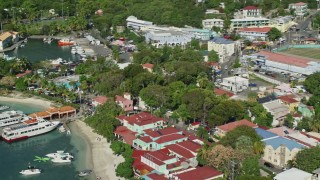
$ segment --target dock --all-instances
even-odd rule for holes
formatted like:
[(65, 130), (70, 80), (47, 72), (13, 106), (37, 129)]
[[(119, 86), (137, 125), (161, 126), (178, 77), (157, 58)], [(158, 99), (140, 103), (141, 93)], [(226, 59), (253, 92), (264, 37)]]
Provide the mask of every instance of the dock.
[(0, 54), (1, 53), (14, 50), (16, 48), (19, 46), (21, 45), (19, 44), (21, 44), (25, 41), (23, 40), (22, 40), (18, 42), (9, 47), (6, 48), (2, 50), (0, 50)]

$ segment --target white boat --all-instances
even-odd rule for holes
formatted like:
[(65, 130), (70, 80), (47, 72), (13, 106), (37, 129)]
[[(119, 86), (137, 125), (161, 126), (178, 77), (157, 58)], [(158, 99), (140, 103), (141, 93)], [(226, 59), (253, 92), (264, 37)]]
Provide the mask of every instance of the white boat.
[(41, 172), (41, 170), (29, 165), (28, 168), (28, 169), (20, 171), (20, 174), (25, 175), (31, 175), (40, 174)]
[(0, 114), (0, 127), (8, 126), (11, 125), (23, 122), (24, 121), (29, 119), (29, 117), (22, 113), (24, 112), (21, 111), (5, 111), (1, 113)]
[(74, 49), (72, 49), (71, 52), (72, 54), (76, 54), (78, 52)]
[(60, 150), (55, 153), (51, 153), (46, 155), (47, 157), (52, 158), (58, 158), (65, 157), (69, 157), (73, 159), (73, 157), (71, 153), (66, 153), (62, 150)]
[(61, 64), (64, 60), (61, 58), (59, 58), (55, 60), (51, 60), (51, 64), (56, 65), (57, 65)]
[(55, 129), (60, 123), (59, 121), (52, 121), (52, 122), (45, 120), (41, 118), (36, 118), (38, 119), (30, 119), (17, 124), (6, 127), (3, 129), (2, 136), (3, 140), (7, 142), (11, 142), (24, 139), (31, 137), (49, 132)]
[(78, 175), (79, 177), (83, 177), (91, 174), (92, 172), (92, 170), (84, 170), (80, 171)]
[(10, 106), (0, 106), (0, 111), (2, 111), (10, 108), (8, 107)]
[(66, 156), (62, 157), (56, 157), (51, 160), (52, 162), (57, 163), (70, 163), (71, 162), (73, 158), (72, 158), (69, 156)]

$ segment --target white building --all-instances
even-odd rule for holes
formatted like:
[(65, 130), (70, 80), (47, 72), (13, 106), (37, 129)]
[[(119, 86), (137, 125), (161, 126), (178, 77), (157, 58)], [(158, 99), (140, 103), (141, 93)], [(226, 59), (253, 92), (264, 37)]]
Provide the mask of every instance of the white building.
[(309, 75), (314, 73), (320, 71), (320, 63), (315, 61), (312, 61), (309, 59), (287, 55), (276, 53), (264, 51), (260, 51), (260, 52), (252, 56), (251, 55), (251, 60), (255, 61), (259, 63), (263, 69), (270, 71), (281, 72), (285, 72), (293, 74), (296, 73), (305, 75)]
[(0, 35), (0, 50), (2, 50), (10, 46), (15, 43), (19, 40), (19, 33), (17, 32), (11, 31), (7, 31), (9, 32), (5, 32), (1, 34)]
[(290, 113), (290, 111), (289, 107), (281, 103), (281, 100), (277, 99), (262, 104), (264, 108), (265, 108), (267, 112), (270, 112), (273, 117), (273, 119), (272, 126), (274, 127), (280, 125), (282, 125), (286, 116), (286, 115)]
[(248, 79), (236, 76), (231, 77), (223, 78), (223, 80), (221, 84), (219, 85), (221, 85), (223, 89), (237, 93), (238, 92), (242, 92), (242, 91), (247, 89), (249, 84), (249, 80)]
[(127, 23), (127, 27), (130, 28), (136, 29), (138, 30), (142, 28), (143, 27), (148, 26), (153, 24), (152, 22), (148, 21), (141, 20), (137, 19), (138, 18), (134, 16), (130, 16), (126, 19)]
[(212, 51), (212, 50), (216, 51), (219, 55), (219, 61), (222, 62), (226, 61), (227, 57), (230, 56), (235, 53), (237, 46), (236, 42), (222, 38), (216, 37), (209, 41), (208, 42), (208, 51)]
[(167, 27), (155, 26), (151, 25), (153, 26), (147, 26), (141, 29), (144, 33), (145, 31), (145, 36), (146, 42), (150, 43), (155, 46), (158, 47), (162, 47), (166, 44), (169, 46), (186, 46), (193, 38), (201, 40), (208, 40), (213, 37), (217, 36), (217, 33), (214, 32), (210, 30), (204, 29), (191, 28), (187, 28)]
[(240, 28), (238, 31), (238, 33), (241, 37), (251, 41), (255, 41), (259, 40), (266, 41), (268, 37), (268, 32), (272, 29), (269, 27), (264, 27), (262, 28)]
[(239, 11), (234, 14), (234, 17), (237, 18), (241, 19), (244, 18), (252, 18), (261, 17), (262, 11), (261, 9), (255, 6), (248, 6), (244, 8), (239, 10)]
[(289, 10), (294, 9), (295, 15), (298, 16), (305, 16), (308, 12), (308, 7), (307, 3), (299, 2), (297, 3), (295, 3), (289, 4), (288, 10), (289, 8)]
[(277, 174), (273, 179), (276, 180), (293, 180), (297, 179), (302, 180), (314, 180), (313, 176), (312, 174), (296, 168), (292, 168), (290, 169)]
[(276, 28), (282, 32), (287, 32), (290, 27), (297, 24), (292, 20), (295, 19), (291, 16), (285, 16), (283, 17), (279, 17), (272, 19), (271, 18), (270, 25), (271, 27), (275, 27)]
[(204, 29), (213, 29), (211, 28), (216, 27), (223, 28), (224, 26), (224, 20), (220, 19), (204, 19), (206, 20), (202, 20), (202, 24)]
[(260, 17), (262, 18), (252, 18), (236, 19), (231, 19), (231, 24), (230, 26), (231, 30), (236, 30), (240, 28), (249, 27), (268, 27), (270, 24), (270, 20), (266, 18)]

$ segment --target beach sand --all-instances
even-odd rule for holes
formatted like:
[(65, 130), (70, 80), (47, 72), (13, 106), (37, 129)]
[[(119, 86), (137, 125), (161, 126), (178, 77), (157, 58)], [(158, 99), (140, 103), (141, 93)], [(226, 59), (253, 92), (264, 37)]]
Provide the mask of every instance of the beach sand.
[[(80, 120), (77, 120), (73, 122), (76, 127), (79, 131), (80, 134), (81, 132), (89, 143), (91, 150), (87, 151), (90, 153), (91, 152), (93, 166), (93, 170), (96, 175), (96, 176), (100, 176), (102, 180), (112, 180), (123, 179), (116, 176), (115, 169), (118, 164), (122, 162), (124, 162), (124, 158), (122, 156), (118, 156), (114, 155), (110, 147), (110, 143), (107, 142), (105, 138), (103, 138), (99, 135), (93, 132), (93, 129)], [(99, 142), (96, 137), (100, 137), (101, 139)], [(91, 159), (87, 159), (87, 161), (89, 160)]]
[(47, 100), (36, 97), (24, 97), (18, 94), (19, 95), (13, 96), (0, 96), (0, 102), (2, 101), (9, 102), (13, 102), (25, 104), (34, 105), (42, 107), (45, 109), (50, 107), (55, 104)]

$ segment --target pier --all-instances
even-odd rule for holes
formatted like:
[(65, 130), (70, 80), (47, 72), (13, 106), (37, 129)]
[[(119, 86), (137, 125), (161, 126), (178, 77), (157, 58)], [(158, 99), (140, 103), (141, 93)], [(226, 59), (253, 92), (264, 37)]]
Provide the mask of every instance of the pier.
[(7, 51), (11, 51), (20, 46), (24, 41), (25, 40), (22, 40), (18, 42), (9, 47), (6, 48), (2, 50), (0, 50), (0, 53), (7, 52)]

